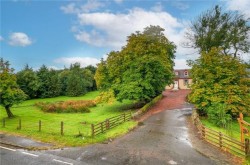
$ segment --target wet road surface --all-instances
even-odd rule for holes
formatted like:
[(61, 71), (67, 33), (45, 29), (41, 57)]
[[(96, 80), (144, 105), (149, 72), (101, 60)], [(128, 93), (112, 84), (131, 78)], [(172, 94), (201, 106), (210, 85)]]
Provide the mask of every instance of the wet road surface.
[(88, 164), (113, 165), (127, 165), (131, 164), (135, 165), (152, 164), (156, 165), (171, 164), (177, 164), (194, 165), (198, 164), (209, 165), (216, 164), (216, 162), (206, 157), (195, 150), (192, 146), (188, 137), (188, 132), (186, 124), (186, 116), (191, 115), (191, 108), (183, 108), (174, 110), (161, 112), (154, 115), (145, 120), (143, 125), (126, 135), (113, 141), (108, 144), (97, 144), (86, 147), (78, 148), (67, 148), (63, 150), (58, 150), (44, 151), (46, 153), (68, 158), (88, 163)]

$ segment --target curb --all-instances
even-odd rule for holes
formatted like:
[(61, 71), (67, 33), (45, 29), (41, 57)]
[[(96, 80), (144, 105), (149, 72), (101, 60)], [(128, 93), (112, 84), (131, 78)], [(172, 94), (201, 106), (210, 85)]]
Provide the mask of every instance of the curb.
[(29, 147), (26, 147), (19, 145), (11, 143), (4, 142), (0, 141), (0, 145), (1, 144), (9, 146), (16, 147), (21, 149), (25, 149), (29, 150)]

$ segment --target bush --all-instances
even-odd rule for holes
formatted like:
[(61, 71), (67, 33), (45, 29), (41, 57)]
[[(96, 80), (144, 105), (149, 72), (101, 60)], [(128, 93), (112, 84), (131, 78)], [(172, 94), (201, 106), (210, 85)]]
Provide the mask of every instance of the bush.
[(113, 90), (109, 90), (107, 91), (101, 92), (98, 97), (97, 97), (95, 101), (97, 102), (95, 103), (104, 103), (113, 104), (115, 101), (115, 97), (114, 92)]
[(39, 102), (35, 104), (37, 107), (41, 108), (41, 110), (45, 112), (56, 113), (77, 113), (86, 112), (90, 112), (90, 107), (96, 106), (96, 103), (92, 100), (82, 100), (78, 101), (68, 101), (52, 103), (43, 102)]
[(227, 105), (222, 103), (213, 103), (208, 109), (208, 118), (211, 122), (220, 127), (222, 127), (226, 129), (229, 129), (230, 125), (231, 125), (232, 119), (231, 115), (226, 113), (227, 111)]
[(163, 95), (161, 94), (159, 95), (152, 100), (141, 108), (142, 112), (145, 112), (149, 109), (159, 101), (162, 99)]

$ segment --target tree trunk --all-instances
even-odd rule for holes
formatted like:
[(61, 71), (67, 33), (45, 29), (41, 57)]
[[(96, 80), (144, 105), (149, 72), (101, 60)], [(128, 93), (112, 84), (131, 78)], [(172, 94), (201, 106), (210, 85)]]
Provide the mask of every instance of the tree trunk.
[(5, 106), (5, 109), (7, 113), (8, 117), (9, 118), (15, 117), (14, 116), (10, 110), (10, 106)]

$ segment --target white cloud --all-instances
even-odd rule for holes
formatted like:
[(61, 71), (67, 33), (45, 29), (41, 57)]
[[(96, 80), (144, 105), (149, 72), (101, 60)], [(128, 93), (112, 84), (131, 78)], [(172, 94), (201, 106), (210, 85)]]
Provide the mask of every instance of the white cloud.
[(60, 8), (64, 13), (69, 14), (79, 13), (81, 11), (76, 7), (75, 3), (71, 3), (65, 6), (61, 6)]
[(160, 12), (163, 11), (163, 7), (161, 3), (162, 2), (158, 2), (154, 5), (156, 6), (151, 7), (151, 10), (156, 12)]
[(238, 11), (246, 15), (247, 18), (250, 18), (250, 1), (248, 0), (228, 0), (227, 2), (226, 0), (226, 5), (228, 10), (231, 10)]
[(96, 64), (100, 62), (100, 60), (96, 58), (88, 57), (61, 57), (63, 58), (59, 58), (53, 61), (56, 63), (65, 64), (63, 65), (70, 66), (68, 65), (73, 64), (77, 62), (81, 64), (82, 67), (87, 67), (85, 66), (91, 65), (96, 66)]
[(1, 35), (0, 37), (0, 41), (3, 41), (4, 39)]
[(183, 2), (177, 1), (175, 1), (171, 4), (178, 9), (183, 10), (185, 10), (189, 8), (189, 5)]
[(9, 44), (13, 46), (20, 46), (24, 47), (32, 44), (32, 42), (31, 38), (29, 38), (27, 34), (20, 32), (13, 32), (15, 33), (11, 33), (11, 35), (9, 37)]
[(83, 5), (79, 5), (75, 3), (71, 3), (65, 6), (61, 6), (60, 8), (64, 13), (69, 14), (70, 14), (80, 13), (85, 12), (83, 13), (97, 10), (100, 8), (105, 6), (105, 4), (99, 1), (95, 0), (89, 0)]
[(78, 16), (80, 27), (90, 26), (93, 27), (94, 31), (79, 30), (75, 36), (77, 40), (91, 44), (97, 46), (111, 47), (117, 49), (118, 49), (126, 43), (126, 37), (132, 33), (136, 31), (142, 31), (146, 27), (150, 25), (158, 25), (164, 28), (166, 36), (171, 40), (175, 36), (178, 31), (177, 29), (182, 27), (182, 24), (176, 18), (172, 17), (169, 13), (165, 12), (160, 12), (146, 11), (142, 9), (138, 8), (133, 9), (128, 11), (128, 13), (123, 14), (119, 13), (115, 14), (115, 13), (104, 12), (86, 13), (78, 14)]
[(174, 62), (175, 60), (175, 64), (174, 69), (189, 69), (190, 68), (187, 64), (186, 59), (175, 59)]

